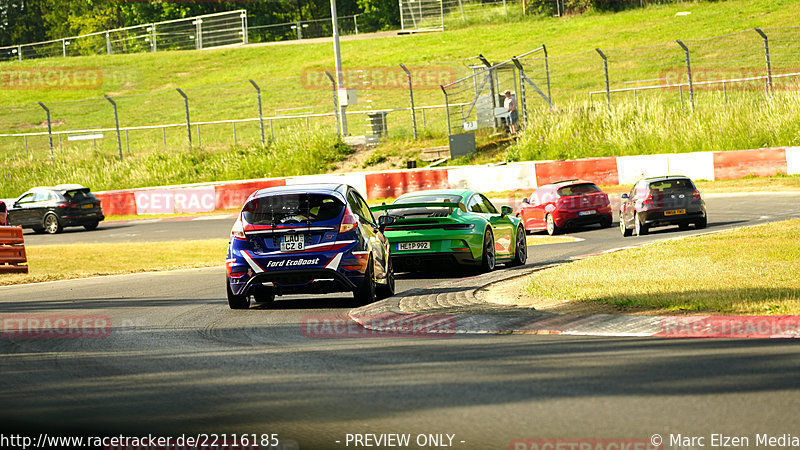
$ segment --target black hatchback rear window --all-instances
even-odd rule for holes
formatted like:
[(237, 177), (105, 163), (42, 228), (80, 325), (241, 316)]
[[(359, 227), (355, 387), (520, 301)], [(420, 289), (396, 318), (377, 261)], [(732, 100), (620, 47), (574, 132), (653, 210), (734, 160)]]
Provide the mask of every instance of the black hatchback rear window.
[(273, 195), (255, 199), (246, 204), (243, 210), (243, 216), (246, 221), (251, 224), (267, 225), (271, 224), (280, 225), (288, 225), (300, 223), (326, 222), (338, 218), (345, 205), (337, 198), (322, 194), (299, 193), (295, 194)]
[(672, 179), (668, 180), (651, 182), (649, 186), (649, 190), (665, 193), (672, 193), (689, 191), (693, 191), (695, 188), (690, 179)]

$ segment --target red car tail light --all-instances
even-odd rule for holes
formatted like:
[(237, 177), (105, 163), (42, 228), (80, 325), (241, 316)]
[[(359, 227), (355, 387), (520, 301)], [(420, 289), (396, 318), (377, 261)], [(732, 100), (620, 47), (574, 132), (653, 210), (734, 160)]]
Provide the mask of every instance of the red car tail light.
[(79, 206), (79, 205), (71, 203), (64, 203), (57, 206), (60, 208), (78, 208)]
[(344, 233), (353, 230), (358, 224), (358, 218), (353, 214), (348, 206), (347, 206), (339, 228), (339, 233)]
[(653, 197), (652, 192), (647, 194), (649, 195), (642, 201), (643, 206), (654, 206), (655, 204)]
[(701, 200), (702, 198), (700, 192), (696, 189), (694, 189), (692, 195), (692, 199), (695, 200)]

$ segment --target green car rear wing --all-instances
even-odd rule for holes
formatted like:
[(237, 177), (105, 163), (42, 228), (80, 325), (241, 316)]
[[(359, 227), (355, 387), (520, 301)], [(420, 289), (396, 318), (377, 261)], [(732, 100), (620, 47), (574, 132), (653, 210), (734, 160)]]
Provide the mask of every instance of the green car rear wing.
[(457, 208), (466, 213), (466, 208), (463, 202), (454, 203), (452, 202), (423, 202), (421, 203), (406, 203), (376, 206), (369, 209), (373, 212), (385, 211), (388, 215), (389, 210), (418, 208), (444, 208), (455, 209)]

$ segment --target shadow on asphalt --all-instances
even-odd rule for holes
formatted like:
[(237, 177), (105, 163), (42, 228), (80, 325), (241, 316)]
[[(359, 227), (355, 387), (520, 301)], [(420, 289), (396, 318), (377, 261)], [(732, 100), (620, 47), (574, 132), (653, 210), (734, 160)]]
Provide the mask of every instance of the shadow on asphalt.
[[(106, 230), (113, 230), (127, 228), (133, 226), (132, 224), (124, 223), (117, 224), (113, 222), (108, 223), (102, 222), (96, 230), (85, 230), (82, 226), (65, 228), (58, 234), (66, 234), (66, 235), (78, 233), (97, 233)], [(47, 233), (35, 233), (32, 229), (23, 229), (23, 234), (26, 236), (48, 236)]]
[[(29, 425), (48, 423), (52, 429), (75, 427), (79, 430), (156, 433), (207, 429), (210, 423), (250, 427), (255, 414), (262, 423), (348, 421), (371, 421), (444, 408), (481, 408), (568, 399), (595, 399), (599, 397), (640, 397), (659, 408), (658, 400), (769, 392), (792, 392), (798, 388), (797, 369), (800, 364), (799, 343), (791, 340), (658, 339), (648, 338), (588, 338), (557, 336), (455, 336), (449, 339), (351, 338), (341, 345), (313, 346), (324, 340), (311, 338), (298, 340), (299, 350), (277, 353), (272, 342), (258, 343), (271, 336), (302, 335), (299, 323), (242, 328), (221, 328), (204, 335), (193, 329), (168, 329), (115, 328), (114, 333), (131, 334), (125, 342), (163, 342), (191, 344), (168, 355), (161, 351), (88, 352), (83, 346), (61, 346), (58, 363), (64, 381), (37, 384), (35, 402), (23, 395), (5, 394), (2, 421), (13, 420), (19, 432)], [(53, 377), (53, 364), (24, 364), (23, 357), (6, 350), (4, 365), (12, 372), (23, 369), (31, 381)], [(109, 373), (119, 378), (130, 369), (139, 378), (158, 380), (143, 386), (125, 386), (109, 381)], [(224, 343), (227, 347), (206, 351), (190, 346), (210, 339)], [(342, 392), (353, 402), (362, 402), (358, 408), (343, 404)], [(476, 368), (477, 376), (465, 376), (465, 368)], [(792, 404), (791, 395), (784, 405), (770, 405), (778, 409)], [(77, 375), (71, 367), (87, 367)], [(381, 376), (380, 383), (369, 378)]]
[[(678, 226), (666, 226), (649, 229), (648, 235), (661, 235), (671, 233), (680, 233), (692, 231), (702, 231), (740, 224), (749, 223), (752, 221), (742, 220), (736, 220), (738, 221), (714, 222), (710, 222), (704, 230), (699, 230), (693, 226), (686, 230), (680, 230)], [(619, 226), (617, 222), (617, 229)]]

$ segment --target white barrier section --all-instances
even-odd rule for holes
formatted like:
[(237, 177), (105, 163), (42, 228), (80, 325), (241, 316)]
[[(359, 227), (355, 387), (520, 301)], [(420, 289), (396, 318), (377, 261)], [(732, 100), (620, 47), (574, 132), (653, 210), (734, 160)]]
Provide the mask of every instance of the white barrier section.
[(668, 160), (668, 172), (672, 175), (683, 175), (695, 180), (707, 180), (712, 181), (715, 179), (714, 170), (714, 157), (713, 152), (696, 152), (694, 153), (688, 153), (670, 154), (666, 155)]
[(647, 177), (667, 175), (669, 171), (669, 161), (666, 155), (650, 155), (617, 157), (617, 166), (620, 185), (629, 185), (634, 184), (637, 180)]
[(787, 171), (787, 175), (800, 175), (800, 147), (786, 147)]
[(291, 185), (311, 183), (338, 183), (347, 184), (354, 187), (360, 194), (366, 198), (367, 192), (366, 180), (365, 173), (361, 172), (354, 173), (331, 174), (317, 175), (313, 175), (293, 177), (286, 179), (286, 184)]
[(449, 188), (470, 189), (481, 192), (495, 192), (520, 189), (531, 190), (537, 188), (534, 162), (521, 162), (502, 165), (462, 166), (448, 168)]

